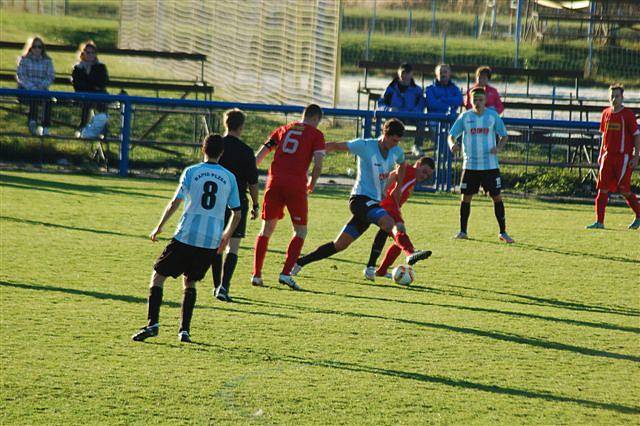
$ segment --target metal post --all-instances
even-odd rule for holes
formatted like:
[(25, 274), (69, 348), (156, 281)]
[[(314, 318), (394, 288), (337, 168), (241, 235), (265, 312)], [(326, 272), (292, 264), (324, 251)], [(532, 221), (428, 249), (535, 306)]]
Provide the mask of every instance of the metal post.
[(371, 25), (370, 25), (367, 37), (367, 41), (365, 53), (365, 60), (369, 60), (371, 41), (372, 34), (375, 29), (376, 19), (376, 0), (374, 0), (373, 3), (373, 12), (371, 21)]
[(371, 138), (371, 134), (372, 122), (373, 113), (369, 111), (364, 117), (364, 122), (363, 127), (364, 125), (363, 132), (363, 138)]
[(436, 0), (432, 0), (432, 15), (431, 30), (432, 36), (435, 36), (436, 32)]
[(442, 52), (441, 63), (446, 63), (446, 31), (443, 31), (443, 37)]
[(132, 104), (127, 100), (123, 102), (122, 122), (121, 137), (121, 141), (119, 163), (119, 174), (122, 178), (128, 176), (129, 147), (130, 144), (131, 132)]
[(587, 77), (589, 78), (591, 77), (593, 62), (593, 53), (594, 31), (594, 21), (596, 9), (596, 2), (593, 0), (591, 0), (590, 5), (590, 14), (588, 32), (588, 37), (589, 47), (588, 54)]
[(515, 68), (519, 68), (519, 48), (521, 35), (522, 19), (522, 8), (523, 0), (518, 0), (517, 7), (516, 20), (515, 43), (514, 67)]

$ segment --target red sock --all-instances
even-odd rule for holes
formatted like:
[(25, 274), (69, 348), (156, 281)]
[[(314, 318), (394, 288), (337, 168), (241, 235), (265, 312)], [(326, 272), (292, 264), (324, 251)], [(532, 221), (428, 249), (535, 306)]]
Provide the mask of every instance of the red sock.
[(625, 198), (628, 205), (634, 212), (636, 216), (636, 218), (640, 218), (640, 202), (639, 202), (637, 197), (634, 193), (630, 193), (630, 196)]
[(256, 240), (254, 248), (255, 252), (254, 254), (254, 258), (253, 275), (261, 278), (261, 274), (268, 247), (269, 237), (259, 235)]
[(394, 236), (394, 240), (397, 246), (398, 246), (409, 255), (413, 253), (415, 251), (414, 247), (409, 238), (407, 234), (403, 232), (397, 232)]
[(302, 248), (304, 243), (304, 239), (297, 236), (294, 236), (290, 241), (287, 250), (285, 263), (282, 272), (282, 274), (290, 275), (291, 270), (298, 259), (301, 253)]
[(401, 253), (402, 249), (395, 244), (391, 244), (387, 250), (384, 258), (381, 264), (377, 270), (375, 275), (382, 276), (386, 275), (388, 269), (394, 262)]
[(597, 195), (595, 200), (596, 210), (596, 220), (600, 223), (604, 223), (606, 205), (608, 201), (608, 193), (602, 193), (600, 190)]

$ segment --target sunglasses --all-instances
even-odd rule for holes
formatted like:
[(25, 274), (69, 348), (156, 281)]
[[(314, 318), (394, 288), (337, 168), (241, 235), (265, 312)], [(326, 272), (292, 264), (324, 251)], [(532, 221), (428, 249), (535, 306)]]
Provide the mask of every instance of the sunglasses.
[(33, 45), (32, 48), (41, 49), (44, 47), (41, 45)]

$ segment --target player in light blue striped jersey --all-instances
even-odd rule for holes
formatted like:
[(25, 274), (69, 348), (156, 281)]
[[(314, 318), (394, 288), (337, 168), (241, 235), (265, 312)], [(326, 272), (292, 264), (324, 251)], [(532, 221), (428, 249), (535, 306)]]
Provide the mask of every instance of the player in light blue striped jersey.
[[(239, 195), (235, 175), (217, 163), (224, 149), (224, 139), (218, 134), (207, 136), (203, 141), (202, 147), (204, 162), (186, 168), (182, 174), (179, 184), (174, 196), (165, 209), (159, 223), (149, 236), (155, 242), (163, 227), (184, 200), (185, 206), (174, 236), (155, 263), (150, 285), (148, 304), (148, 324), (131, 338), (135, 341), (142, 341), (149, 337), (157, 336), (159, 327), (159, 312), (162, 301), (163, 285), (168, 276), (176, 277), (183, 275), (184, 292), (181, 313), (181, 322), (178, 336), (181, 342), (190, 342), (190, 324), (196, 299), (196, 282), (202, 279), (211, 265), (216, 252), (221, 253), (228, 243), (241, 218)], [(224, 229), (225, 211), (227, 207), (233, 212), (226, 229)]]
[(450, 150), (454, 153), (461, 149), (456, 140), (462, 135), (463, 170), (460, 187), (462, 195), (460, 211), (460, 232), (456, 235), (456, 239), (468, 239), (467, 227), (473, 195), (478, 193), (480, 186), (491, 196), (494, 202), (494, 212), (500, 228), (499, 239), (507, 243), (515, 242), (506, 232), (505, 210), (501, 195), (501, 179), (497, 154), (507, 142), (507, 133), (504, 123), (499, 115), (492, 109), (486, 108), (486, 94), (482, 87), (473, 88), (471, 93), (473, 108), (460, 115), (450, 130), (448, 139)]

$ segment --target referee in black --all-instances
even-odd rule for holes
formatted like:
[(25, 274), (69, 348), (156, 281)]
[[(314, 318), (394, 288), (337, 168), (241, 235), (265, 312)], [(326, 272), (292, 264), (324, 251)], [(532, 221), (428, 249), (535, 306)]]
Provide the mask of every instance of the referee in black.
[[(231, 302), (229, 292), (231, 281), (238, 259), (238, 252), (241, 240), (245, 235), (249, 205), (246, 193), (249, 192), (252, 201), (251, 214), (252, 221), (258, 217), (259, 209), (259, 196), (258, 173), (254, 151), (240, 139), (245, 121), (245, 115), (240, 109), (232, 109), (225, 112), (224, 117), (225, 134), (224, 139), (224, 151), (222, 157), (218, 160), (220, 164), (235, 175), (237, 182), (241, 206), (241, 220), (232, 236), (223, 263), (223, 254), (217, 254), (212, 265), (212, 271), (214, 286), (214, 294), (220, 301)], [(227, 209), (225, 224), (230, 219), (231, 211)]]

